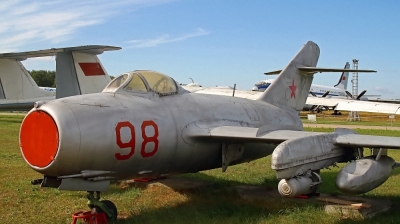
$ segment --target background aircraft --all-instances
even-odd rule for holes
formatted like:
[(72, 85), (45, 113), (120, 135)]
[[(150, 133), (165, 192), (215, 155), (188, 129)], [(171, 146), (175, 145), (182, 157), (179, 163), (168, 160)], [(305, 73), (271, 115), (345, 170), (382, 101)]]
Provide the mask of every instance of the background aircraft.
[[(347, 88), (349, 72), (342, 72), (342, 73), (337, 84), (332, 87), (333, 86), (326, 86), (322, 85), (312, 84), (310, 90), (310, 94), (314, 96), (322, 96), (329, 92), (327, 96), (336, 96), (345, 97), (347, 96), (345, 92)], [(274, 80), (275, 79), (266, 79), (255, 84), (253, 88), (251, 89), (254, 91), (265, 91), (268, 87)], [(351, 67), (350, 66), (349, 62), (346, 62), (344, 69), (348, 69)]]
[(55, 98), (55, 93), (48, 92), (40, 89), (30, 75), (21, 62), (26, 58), (21, 58), (15, 55), (8, 55), (0, 54), (0, 110), (30, 110), (33, 106), (34, 102), (39, 101), (46, 101), (51, 100)]
[[(376, 188), (388, 178), (395, 163), (393, 159), (387, 156), (387, 148), (400, 148), (400, 139), (393, 137), (369, 136), (359, 135), (350, 130), (341, 129), (331, 133), (304, 132), (298, 113), (305, 104), (310, 88), (314, 73), (324, 71), (343, 71), (343, 69), (331, 69), (315, 68), (319, 55), (319, 47), (311, 41), (305, 44), (298, 53), (280, 73), (275, 82), (256, 100), (248, 100), (243, 98), (190, 93), (179, 86), (172, 78), (157, 72), (144, 70), (125, 73), (115, 79), (100, 93), (89, 94), (64, 98), (37, 105), (28, 113), (21, 124), (20, 135), (20, 147), (23, 158), (31, 168), (44, 175), (43, 179), (34, 180), (32, 183), (64, 190), (88, 191), (89, 206), (97, 211), (104, 211), (111, 220), (118, 216), (116, 206), (108, 200), (100, 201), (100, 192), (95, 197), (94, 192), (107, 191), (111, 180), (164, 176), (199, 171), (219, 167), (224, 171), (231, 165), (246, 162), (272, 154), (271, 168), (275, 170), (280, 181), (278, 187), (280, 194), (287, 197), (313, 192), (322, 181), (318, 173), (320, 169), (331, 166), (337, 162), (348, 162), (360, 157), (346, 166), (340, 171), (335, 183), (341, 191), (351, 194), (360, 194)], [(363, 157), (362, 147), (379, 148), (369, 157)]]
[[(357, 100), (345, 99), (336, 97), (330, 98), (308, 96), (306, 102), (304, 109), (310, 109), (314, 106), (315, 107), (321, 106), (331, 108), (337, 111), (358, 111), (378, 113), (395, 114), (400, 114), (400, 104), (386, 103)], [(211, 87), (200, 87), (182, 86), (182, 88), (191, 92), (196, 93), (214, 95), (232, 96), (247, 99), (255, 100), (259, 98), (262, 94), (262, 92), (256, 91), (237, 90), (225, 88), (226, 89)]]
[[(47, 101), (68, 96), (99, 92), (106, 86), (111, 79), (106, 72), (97, 56), (105, 51), (116, 50), (122, 49), (118, 47), (95, 45), (64, 48), (55, 48), (28, 52), (6, 53), (0, 54), (0, 110), (30, 110), (36, 101)], [(45, 56), (56, 56), (56, 78), (57, 92), (50, 91), (39, 88), (21, 62), (23, 60), (34, 57), (43, 57)]]
[[(332, 108), (335, 112), (340, 111), (351, 111), (370, 112), (377, 113), (396, 114), (400, 114), (400, 104), (397, 103), (397, 101), (392, 101), (395, 103), (381, 102), (374, 102), (370, 101), (360, 100), (347, 99), (339, 97), (333, 97), (329, 98), (309, 96), (306, 101), (305, 107), (302, 109), (310, 109), (314, 107), (325, 107)], [(262, 92), (258, 91), (236, 90), (238, 89), (209, 87), (182, 86), (184, 89), (194, 93), (208, 94), (213, 95), (233, 96), (242, 98), (255, 100), (259, 98), (262, 94)], [(357, 70), (360, 72), (362, 71), (366, 72), (366, 71), (370, 72), (373, 70)], [(348, 69), (348, 73), (355, 70)], [(363, 91), (359, 96), (361, 97), (365, 91)], [(276, 74), (277, 70), (272, 73)]]

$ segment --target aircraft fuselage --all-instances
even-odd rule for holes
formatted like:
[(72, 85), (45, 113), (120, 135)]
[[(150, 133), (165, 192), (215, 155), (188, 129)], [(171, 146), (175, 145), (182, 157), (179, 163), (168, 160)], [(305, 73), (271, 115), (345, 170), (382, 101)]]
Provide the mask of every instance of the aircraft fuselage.
[[(153, 177), (161, 175), (194, 172), (213, 168), (221, 167), (221, 142), (190, 137), (191, 132), (203, 132), (207, 134), (213, 127), (224, 126), (259, 127), (266, 125), (291, 125), (302, 129), (302, 122), (295, 112), (287, 111), (261, 101), (250, 101), (239, 98), (188, 93), (161, 97), (154, 93), (138, 94), (126, 94), (101, 93), (70, 97), (52, 101), (32, 110), (31, 115), (43, 113), (48, 114), (54, 121), (56, 127), (53, 135), (48, 137), (50, 141), (58, 135), (58, 143), (53, 146), (54, 150), (43, 156), (48, 157), (38, 161), (29, 159), (26, 152), (22, 149), (25, 159), (32, 168), (43, 174), (54, 177), (77, 174), (84, 170), (103, 170), (113, 172), (117, 179), (140, 177)], [(243, 157), (232, 164), (249, 161), (272, 154), (275, 144), (253, 143), (243, 143), (244, 149)]]

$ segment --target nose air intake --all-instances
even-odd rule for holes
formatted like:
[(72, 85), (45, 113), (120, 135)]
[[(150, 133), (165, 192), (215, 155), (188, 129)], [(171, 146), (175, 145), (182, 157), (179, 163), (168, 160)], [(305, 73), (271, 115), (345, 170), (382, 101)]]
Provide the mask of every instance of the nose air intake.
[(50, 115), (45, 112), (41, 111), (33, 111), (26, 116), (22, 123), (20, 130), (20, 134), (19, 138), (20, 144), (20, 149), (23, 156), (26, 161), (30, 166), (40, 168), (44, 168), (50, 164), (54, 159), (58, 151), (59, 143), (59, 134), (56, 123)]

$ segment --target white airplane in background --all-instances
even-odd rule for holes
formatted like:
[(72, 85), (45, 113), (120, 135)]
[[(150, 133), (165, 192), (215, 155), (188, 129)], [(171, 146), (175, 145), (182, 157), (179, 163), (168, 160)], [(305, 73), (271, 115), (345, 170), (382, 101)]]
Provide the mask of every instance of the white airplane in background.
[[(326, 86), (322, 85), (312, 84), (310, 90), (310, 95), (315, 96), (326, 96), (343, 97), (343, 98), (347, 97), (346, 91), (348, 82), (349, 72), (342, 72), (342, 73), (339, 80), (337, 84), (332, 87), (333, 86)], [(256, 83), (252, 89), (254, 91), (265, 91), (268, 87), (268, 86), (274, 82), (274, 79), (267, 79)], [(350, 67), (350, 63), (346, 62), (344, 69), (349, 69)]]
[[(347, 99), (336, 97), (329, 98), (319, 97), (307, 97), (306, 102), (307, 105), (311, 105), (324, 106), (331, 108), (333, 108), (338, 111), (351, 111), (368, 112), (377, 113), (396, 114), (400, 114), (400, 104), (375, 102), (368, 101)], [(262, 94), (264, 92), (256, 91), (238, 90), (236, 89), (209, 87), (182, 86), (185, 90), (196, 93), (215, 95), (233, 96), (236, 97), (254, 100), (258, 99)], [(370, 70), (359, 70), (347, 69), (347, 72), (357, 71), (360, 72), (377, 72)], [(267, 75), (272, 75), (279, 74), (281, 70), (265, 73)], [(333, 69), (329, 70), (323, 70), (326, 71), (332, 71)]]
[(56, 88), (52, 87), (38, 87), (41, 89), (45, 91), (52, 92), (56, 92)]
[[(0, 110), (6, 111), (13, 110), (29, 110), (33, 108), (35, 102), (40, 101), (48, 101), (59, 98), (90, 93), (100, 92), (111, 80), (106, 72), (97, 56), (105, 51), (117, 50), (122, 49), (118, 47), (95, 45), (84, 46), (65, 48), (55, 48), (28, 52), (6, 53), (0, 54)], [(48, 87), (40, 88), (32, 78), (21, 62), (27, 58), (38, 57), (44, 57), (47, 56), (56, 56), (56, 77), (57, 92), (51, 91), (46, 91)]]

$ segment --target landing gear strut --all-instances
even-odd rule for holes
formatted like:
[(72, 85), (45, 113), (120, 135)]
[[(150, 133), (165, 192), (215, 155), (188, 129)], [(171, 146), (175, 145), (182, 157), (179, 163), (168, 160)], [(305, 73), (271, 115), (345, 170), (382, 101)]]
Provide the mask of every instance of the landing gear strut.
[(117, 209), (114, 203), (108, 200), (104, 200), (100, 201), (100, 192), (96, 190), (96, 196), (93, 191), (89, 191), (87, 197), (89, 201), (87, 203), (92, 212), (97, 213), (105, 213), (108, 223), (116, 223), (117, 217)]

